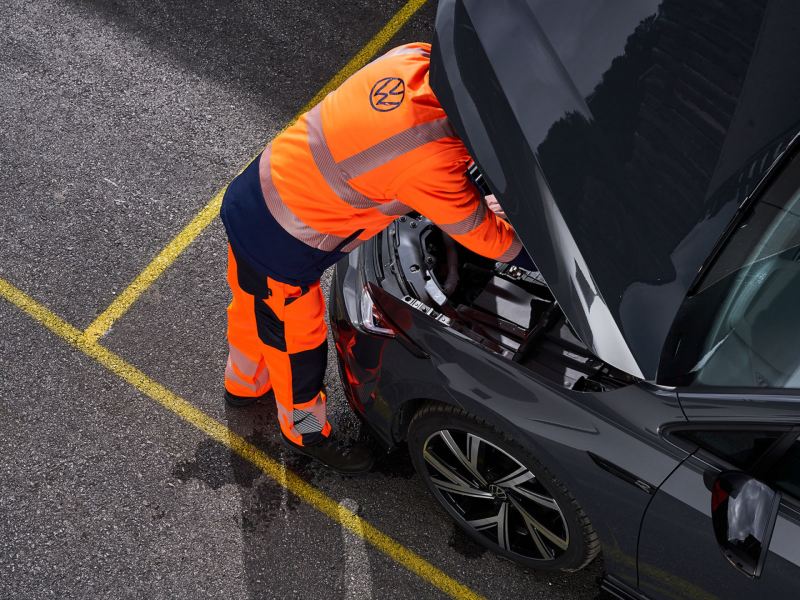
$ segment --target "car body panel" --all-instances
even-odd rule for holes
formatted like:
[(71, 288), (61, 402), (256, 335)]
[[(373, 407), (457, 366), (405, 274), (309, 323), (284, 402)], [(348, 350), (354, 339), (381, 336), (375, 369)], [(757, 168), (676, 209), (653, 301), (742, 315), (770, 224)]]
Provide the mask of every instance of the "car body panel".
[[(606, 566), (628, 585), (636, 586), (636, 551), (640, 521), (655, 489), (689, 453), (665, 440), (659, 433), (661, 425), (686, 422), (674, 391), (659, 389), (646, 384), (629, 386), (606, 393), (574, 392), (547, 381), (521, 365), (492, 352), (403, 301), (388, 294), (379, 296), (380, 309), (388, 321), (426, 351), (427, 357), (416, 356), (395, 339), (378, 337), (357, 330), (344, 297), (357, 294), (357, 278), (352, 276), (360, 254), (373, 252), (374, 240), (354, 252), (356, 257), (337, 265), (330, 301), (332, 327), (338, 350), (342, 376), (351, 406), (388, 447), (401, 442), (404, 435), (396, 420), (408, 408), (417, 408), (416, 401), (434, 401), (457, 406), (501, 430), (537, 457), (572, 492), (593, 523), (604, 545)], [(624, 519), (603, 518), (610, 513), (625, 515)]]
[(787, 504), (781, 507), (761, 578), (752, 579), (740, 573), (725, 559), (715, 538), (711, 517), (711, 494), (703, 479), (709, 473), (719, 473), (718, 469), (693, 457), (684, 462), (669, 478), (659, 490), (648, 508), (643, 524), (639, 549), (639, 589), (653, 600), (664, 600), (683, 597), (701, 600), (720, 598), (733, 600), (759, 597), (781, 600), (796, 599), (800, 593), (800, 583), (796, 577), (800, 568), (800, 513)]
[(634, 376), (656, 381), (667, 335), (685, 295), (736, 210), (786, 146), (800, 124), (800, 37), (796, 32), (800, 6), (788, 0), (746, 2), (732, 10), (727, 4), (708, 0), (690, 4), (681, 0), (641, 1), (440, 0), (431, 68), (431, 84), (581, 340), (601, 359)]
[[(715, 536), (711, 518), (711, 494), (707, 483), (722, 471), (735, 468), (705, 451), (696, 451), (690, 458), (683, 462), (661, 487), (648, 508), (642, 527), (639, 549), (639, 583), (641, 591), (654, 599), (664, 599), (677, 597), (742, 599), (756, 596), (782, 599), (797, 598), (800, 593), (800, 582), (797, 578), (800, 567), (800, 504), (785, 498), (780, 510), (763, 572), (759, 578), (751, 579), (735, 570), (723, 556)], [(732, 390), (699, 388), (678, 390), (681, 407), (688, 420), (687, 428), (750, 428), (800, 425), (800, 397), (797, 390)]]

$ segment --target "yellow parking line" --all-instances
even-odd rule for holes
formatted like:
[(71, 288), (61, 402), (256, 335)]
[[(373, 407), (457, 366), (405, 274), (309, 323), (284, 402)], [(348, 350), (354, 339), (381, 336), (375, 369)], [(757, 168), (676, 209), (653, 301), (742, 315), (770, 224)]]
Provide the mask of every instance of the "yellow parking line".
[(85, 330), (84, 335), (87, 341), (96, 341), (106, 333), (116, 321), (128, 311), (131, 306), (181, 254), (191, 243), (213, 220), (219, 212), (221, 201), (225, 188), (222, 188), (212, 199), (190, 222), (179, 234), (168, 243), (122, 293), (116, 297), (109, 307), (98, 316)]
[[(84, 331), (87, 341), (96, 341), (106, 333), (117, 320), (125, 314), (136, 301), (207, 227), (218, 214), (225, 189), (223, 186), (179, 234), (169, 242), (131, 283)], [(369, 61), (427, 1), (425, 0), (409, 0), (401, 8), (384, 26), (340, 71), (336, 73), (292, 119), (281, 131), (289, 127), (303, 114), (308, 111), (345, 80)]]
[(362, 538), (396, 562), (453, 598), (478, 599), (482, 597), (378, 529), (284, 467), (261, 450), (213, 418), (150, 378), (144, 373), (95, 341), (90, 340), (79, 330), (13, 285), (0, 277), (0, 295), (61, 338), (95, 360), (107, 369), (130, 384), (142, 393), (194, 426), (213, 439), (225, 445), (258, 468), (269, 477), (308, 504), (354, 534)]

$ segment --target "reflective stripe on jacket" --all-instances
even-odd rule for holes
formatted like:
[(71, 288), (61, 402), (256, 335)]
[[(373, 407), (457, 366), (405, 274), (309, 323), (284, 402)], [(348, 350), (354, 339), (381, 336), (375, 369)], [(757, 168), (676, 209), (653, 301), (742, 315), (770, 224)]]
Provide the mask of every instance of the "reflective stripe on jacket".
[[(291, 236), (314, 250), (325, 252), (348, 252), (383, 229), (399, 215), (414, 211), (424, 214), (463, 245), (489, 258), (505, 261), (513, 260), (522, 248), (510, 226), (488, 210), (481, 196), (465, 174), (470, 158), (466, 148), (453, 131), (428, 82), (430, 44), (416, 43), (398, 47), (361, 69), (272, 142), (260, 156), (259, 175), (263, 200), (272, 218)], [(263, 245), (263, 241), (245, 239), (226, 222), (233, 245), (248, 249)]]

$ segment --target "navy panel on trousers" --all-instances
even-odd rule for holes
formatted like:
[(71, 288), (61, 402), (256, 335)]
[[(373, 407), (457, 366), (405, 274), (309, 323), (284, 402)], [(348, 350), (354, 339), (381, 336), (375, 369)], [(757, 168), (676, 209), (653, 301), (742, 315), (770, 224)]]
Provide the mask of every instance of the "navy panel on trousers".
[(229, 240), (239, 264), (246, 263), (264, 278), (269, 277), (291, 285), (303, 286), (317, 282), (324, 271), (346, 255), (340, 251), (328, 252), (313, 248), (295, 238), (283, 229), (266, 207), (259, 178), (259, 155), (228, 187), (224, 196), (220, 213)]

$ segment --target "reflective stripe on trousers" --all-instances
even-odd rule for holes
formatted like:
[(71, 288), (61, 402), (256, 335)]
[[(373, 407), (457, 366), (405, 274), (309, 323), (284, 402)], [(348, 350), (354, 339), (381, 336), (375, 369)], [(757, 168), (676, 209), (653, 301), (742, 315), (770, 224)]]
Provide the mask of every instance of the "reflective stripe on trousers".
[[(313, 443), (329, 435), (331, 429), (326, 417), (326, 397), (322, 388), (327, 361), (327, 330), (324, 320), (324, 301), (319, 283), (303, 288), (268, 279), (264, 282), (265, 299), (244, 291), (240, 282), (247, 265), (238, 264), (229, 245), (228, 250), (228, 282), (234, 298), (228, 308), (228, 328), (229, 356), (225, 371), (225, 387), (232, 394), (248, 397), (260, 397), (273, 388), (277, 407), (279, 424), (285, 436), (300, 445)], [(253, 277), (252, 272), (247, 272), (247, 277)]]
[(237, 386), (241, 386), (247, 392), (228, 390), (240, 396), (260, 396), (268, 392), (271, 387), (268, 368), (262, 360), (255, 361), (245, 355), (243, 351), (229, 344), (229, 352), (225, 372), (226, 380), (231, 382)]

